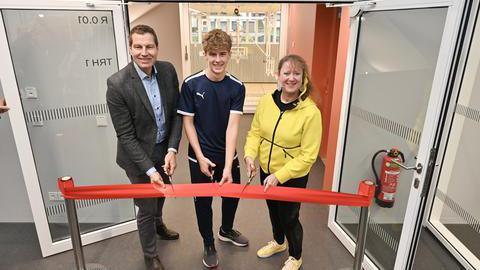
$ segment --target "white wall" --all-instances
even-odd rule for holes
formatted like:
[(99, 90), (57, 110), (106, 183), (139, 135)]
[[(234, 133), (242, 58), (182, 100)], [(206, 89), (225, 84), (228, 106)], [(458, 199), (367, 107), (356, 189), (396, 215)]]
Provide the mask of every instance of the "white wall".
[(180, 82), (183, 81), (182, 72), (182, 55), (180, 31), (179, 3), (162, 3), (149, 10), (148, 12), (144, 13), (144, 6), (138, 4), (129, 6), (129, 14), (133, 14), (136, 19), (130, 22), (131, 27), (141, 24), (145, 24), (151, 26), (155, 31), (159, 40), (159, 50), (158, 59), (171, 62), (175, 68)]
[[(18, 156), (8, 114), (8, 113), (1, 115), (0, 124), (0, 222), (33, 222), (33, 218), (30, 207), (25, 186)], [(4, 96), (1, 84), (0, 85), (0, 96)]]

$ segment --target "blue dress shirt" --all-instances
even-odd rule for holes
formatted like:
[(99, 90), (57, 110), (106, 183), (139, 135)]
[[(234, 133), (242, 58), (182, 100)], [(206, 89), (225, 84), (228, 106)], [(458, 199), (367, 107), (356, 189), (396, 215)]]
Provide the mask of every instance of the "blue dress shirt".
[(162, 103), (160, 92), (157, 80), (157, 71), (154, 65), (153, 70), (151, 77), (150, 77), (144, 72), (140, 69), (136, 63), (134, 63), (135, 68), (142, 81), (148, 97), (153, 109), (157, 126), (157, 132), (156, 143), (160, 143), (164, 140), (166, 135), (165, 120), (164, 109)]
[[(164, 109), (162, 103), (160, 92), (157, 80), (157, 71), (154, 65), (151, 77), (149, 76), (139, 68), (137, 64), (134, 61), (134, 66), (143, 84), (148, 97), (153, 109), (156, 123), (157, 129), (156, 143), (161, 143), (165, 139), (166, 135), (165, 118)], [(157, 171), (154, 166), (145, 173), (150, 176)]]

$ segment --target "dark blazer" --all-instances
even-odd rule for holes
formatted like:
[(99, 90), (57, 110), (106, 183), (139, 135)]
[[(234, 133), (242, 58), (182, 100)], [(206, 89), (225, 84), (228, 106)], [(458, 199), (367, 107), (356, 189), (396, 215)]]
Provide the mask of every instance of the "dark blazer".
[[(117, 164), (130, 174), (140, 175), (155, 166), (152, 159), (154, 149), (156, 142), (157, 127), (153, 110), (142, 82), (132, 62), (125, 67), (107, 79), (107, 91), (106, 98), (113, 124), (116, 131), (118, 140), (117, 145)], [(157, 72), (157, 78), (163, 107), (165, 116), (166, 132), (166, 139), (168, 143), (168, 148), (173, 148), (177, 150), (180, 142), (182, 131), (182, 120), (181, 116), (177, 114), (177, 104), (179, 96), (179, 86), (176, 72), (172, 64), (168, 62), (156, 61), (155, 65)]]

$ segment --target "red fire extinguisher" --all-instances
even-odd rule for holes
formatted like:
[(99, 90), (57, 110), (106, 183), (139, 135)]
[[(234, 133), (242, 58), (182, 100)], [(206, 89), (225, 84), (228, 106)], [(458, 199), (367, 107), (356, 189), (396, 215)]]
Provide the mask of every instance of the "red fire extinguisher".
[[(375, 200), (378, 205), (385, 208), (389, 208), (393, 207), (395, 199), (395, 195), (397, 187), (400, 171), (400, 166), (391, 161), (392, 160), (402, 164), (405, 161), (403, 153), (396, 148), (393, 148), (388, 151), (386, 150), (380, 150), (375, 153), (372, 159), (372, 169), (376, 179), (376, 185)], [(382, 153), (387, 153), (383, 156), (381, 169), (380, 174), (380, 179), (375, 168), (375, 160), (377, 156)]]

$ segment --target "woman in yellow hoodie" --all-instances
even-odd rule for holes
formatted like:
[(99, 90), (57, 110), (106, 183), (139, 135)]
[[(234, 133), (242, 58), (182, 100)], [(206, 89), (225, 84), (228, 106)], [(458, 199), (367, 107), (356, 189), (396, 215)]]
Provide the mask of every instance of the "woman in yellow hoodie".
[[(255, 176), (257, 171), (254, 162), (255, 158), (259, 156), (261, 182), (265, 190), (272, 186), (280, 186), (306, 188), (309, 172), (317, 157), (320, 146), (322, 132), (321, 113), (309, 96), (312, 89), (308, 72), (308, 68), (303, 58), (296, 55), (287, 55), (280, 60), (278, 67), (278, 81), (280, 88), (269, 94), (262, 97), (257, 107), (246, 142), (244, 159), (246, 163), (247, 173), (250, 177)], [(274, 239), (265, 246), (259, 249), (257, 253), (258, 257), (266, 258), (289, 248), (289, 257), (281, 270), (299, 269), (302, 263), (301, 255), (302, 251), (303, 230), (299, 218), (300, 203), (266, 200), (272, 225)]]

